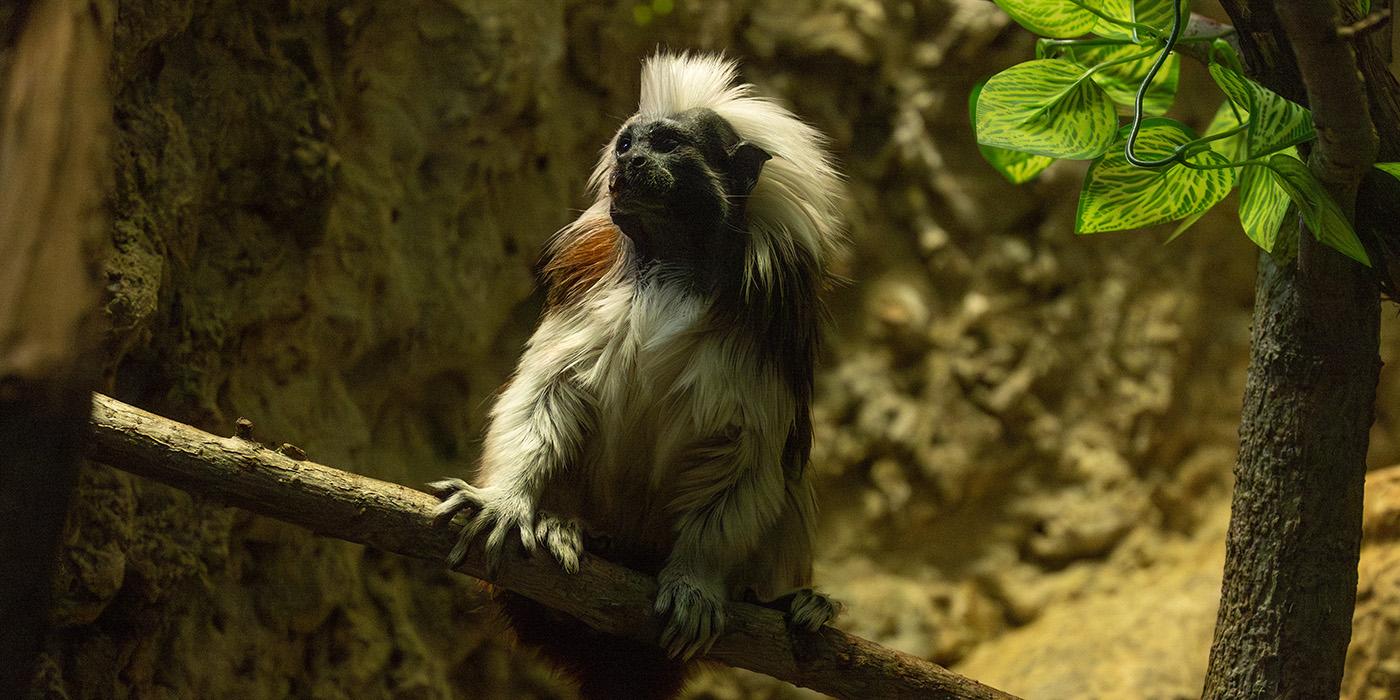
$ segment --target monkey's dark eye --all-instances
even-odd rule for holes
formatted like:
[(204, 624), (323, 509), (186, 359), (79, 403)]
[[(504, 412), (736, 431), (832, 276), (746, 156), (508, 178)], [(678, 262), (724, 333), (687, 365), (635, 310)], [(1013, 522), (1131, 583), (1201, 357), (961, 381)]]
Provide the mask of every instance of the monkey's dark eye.
[(680, 146), (680, 142), (676, 137), (665, 134), (660, 134), (651, 138), (651, 145), (654, 151), (665, 153), (669, 153), (674, 151)]
[(630, 135), (624, 134), (619, 139), (616, 146), (616, 150), (618, 154), (623, 154), (630, 150), (632, 143), (632, 139)]

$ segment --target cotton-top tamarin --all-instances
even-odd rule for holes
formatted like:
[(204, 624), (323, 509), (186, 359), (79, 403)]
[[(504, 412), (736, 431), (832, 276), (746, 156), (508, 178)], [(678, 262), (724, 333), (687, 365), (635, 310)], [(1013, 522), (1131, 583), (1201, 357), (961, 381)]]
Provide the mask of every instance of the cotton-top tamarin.
[(824, 137), (784, 108), (736, 81), (736, 65), (715, 55), (662, 54), (647, 60), (642, 70), (640, 107), (605, 148), (590, 180), (595, 203), (555, 236), (546, 253), (547, 304), (513, 377), (492, 408), (479, 475), (472, 484), (452, 478), (431, 485), (442, 498), (437, 521), (470, 511), (449, 563), (459, 564), (473, 542), (483, 535), (488, 563), (498, 565), (507, 542), (518, 538), (527, 552), (546, 551), (567, 570), (576, 572), (582, 548), (658, 577), (655, 612), (666, 620), (658, 648), (607, 636), (518, 596), (503, 594), (504, 611), (525, 643), (537, 644), (576, 676), (586, 697), (666, 697), (678, 690), (687, 660), (706, 651), (724, 629), (727, 600), (779, 601), (792, 625), (814, 630), (835, 615), (836, 605), (810, 588), (814, 508), (807, 465), (812, 441), (810, 415), (820, 292), (841, 237), (838, 174), (823, 147)]

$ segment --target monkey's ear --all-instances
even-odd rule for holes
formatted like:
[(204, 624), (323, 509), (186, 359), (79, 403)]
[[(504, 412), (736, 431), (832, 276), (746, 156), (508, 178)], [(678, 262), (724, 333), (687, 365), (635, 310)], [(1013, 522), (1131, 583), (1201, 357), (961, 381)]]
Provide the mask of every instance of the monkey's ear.
[(728, 151), (730, 165), (731, 177), (738, 190), (735, 194), (748, 195), (756, 185), (764, 163), (772, 158), (768, 152), (758, 146), (746, 141), (741, 141)]

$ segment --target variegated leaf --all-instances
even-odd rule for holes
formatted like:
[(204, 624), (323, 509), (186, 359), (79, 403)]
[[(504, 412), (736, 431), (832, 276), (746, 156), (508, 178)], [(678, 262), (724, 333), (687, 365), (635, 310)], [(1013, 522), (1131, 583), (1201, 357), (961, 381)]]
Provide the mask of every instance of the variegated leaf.
[(1280, 96), (1261, 85), (1218, 63), (1214, 63), (1208, 68), (1216, 83), (1236, 106), (1246, 111), (1249, 117), (1247, 154), (1249, 158), (1258, 158), (1315, 138), (1311, 114), (1309, 110)]
[(1209, 210), (1203, 210), (1190, 215), (1180, 221), (1173, 231), (1163, 243), (1163, 245), (1169, 244), (1184, 234), (1198, 222), (1203, 217), (1207, 214)]
[[(1165, 37), (1171, 30), (1174, 18), (1171, 0), (1085, 0), (1094, 3), (1103, 14), (1119, 19), (1153, 27), (1159, 35)], [(1100, 36), (1115, 38), (1125, 38), (1137, 42), (1148, 39), (1135, 29), (1122, 26), (1099, 17), (1091, 32)], [(1183, 21), (1189, 17), (1189, 0), (1181, 0)]]
[[(1231, 131), (1241, 125), (1240, 112), (1232, 107), (1232, 103), (1228, 99), (1222, 102), (1206, 131), (1206, 137)], [(1242, 131), (1233, 135), (1210, 142), (1211, 149), (1232, 163), (1244, 159), (1245, 133)], [(1206, 214), (1208, 210), (1202, 210), (1183, 219), (1163, 243), (1169, 243), (1181, 236)], [(1227, 168), (1219, 171), (1229, 177), (1232, 187), (1238, 180), (1237, 168)]]
[[(1054, 162), (1053, 158), (979, 144), (978, 148), (982, 156), (996, 171), (1013, 184), (1021, 184), (1032, 179)], [(975, 85), (969, 96), (969, 107), (975, 135), (976, 113), (978, 99), (986, 80)]]
[(1400, 162), (1387, 162), (1385, 163), (1377, 163), (1373, 166), (1379, 170), (1399, 179), (1400, 179)]
[(1084, 70), (1069, 61), (1051, 59), (1031, 61), (1014, 66), (992, 77), (983, 88), (976, 104), (975, 127), (979, 144), (1057, 158), (1087, 159), (1099, 156), (1112, 144), (1117, 127), (1117, 117), (1111, 100), (1095, 82), (1084, 75)]
[(1056, 38), (1072, 38), (1086, 34), (1095, 26), (1097, 19), (1092, 13), (1070, 0), (995, 0), (996, 4), (1021, 26), (1039, 35)]
[(1277, 154), (1268, 159), (1270, 172), (1300, 211), (1308, 227), (1320, 242), (1369, 267), (1371, 263), (1365, 249), (1351, 224), (1332, 198), (1322, 187), (1305, 164), (1291, 155)]
[[(1158, 168), (1142, 168), (1129, 163), (1121, 148), (1115, 148), (1090, 166), (1081, 194), (1076, 220), (1076, 231), (1082, 234), (1133, 228), (1179, 219), (1208, 209), (1228, 194), (1231, 188), (1230, 180), (1225, 171), (1219, 169), (1197, 170), (1180, 163)], [(1134, 153), (1145, 160), (1168, 157), (1179, 146), (1195, 139), (1195, 135), (1183, 123), (1163, 118), (1144, 119)], [(1215, 151), (1206, 150), (1189, 157), (1190, 162), (1199, 165), (1223, 165), (1229, 162)], [(1120, 135), (1126, 139), (1129, 127), (1124, 127)]]
[[(1092, 73), (1093, 78), (1126, 115), (1131, 113), (1141, 84), (1158, 56), (1151, 54), (1135, 60), (1107, 67)], [(1173, 104), (1179, 81), (1179, 58), (1174, 52), (1168, 58), (1151, 83), (1144, 99), (1145, 114), (1158, 115), (1165, 113)], [(1086, 45), (1059, 47), (1060, 56), (1087, 69), (1097, 65), (1143, 53), (1144, 47), (1136, 44)]]
[(1247, 236), (1266, 252), (1273, 252), (1277, 234), (1288, 209), (1289, 197), (1266, 166), (1250, 165), (1243, 168), (1240, 177), (1240, 194), (1239, 215), (1241, 224)]
[[(1205, 133), (1207, 137), (1233, 130), (1244, 124), (1248, 115), (1247, 111), (1233, 106), (1231, 101), (1227, 100), (1223, 101), (1210, 122)], [(1233, 162), (1248, 158), (1246, 146), (1246, 132), (1242, 131), (1230, 136), (1210, 142), (1211, 148)]]

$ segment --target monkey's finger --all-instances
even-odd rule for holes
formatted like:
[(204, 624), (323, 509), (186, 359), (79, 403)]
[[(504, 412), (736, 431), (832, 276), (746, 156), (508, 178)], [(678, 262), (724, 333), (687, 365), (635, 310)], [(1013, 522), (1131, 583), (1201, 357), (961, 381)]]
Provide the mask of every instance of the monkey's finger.
[(720, 612), (715, 610), (712, 631), (708, 639), (700, 653), (703, 655), (708, 655), (712, 647), (722, 634), (725, 626), (724, 618)]
[(527, 553), (532, 556), (536, 553), (537, 547), (537, 541), (535, 533), (534, 515), (526, 513), (518, 524), (521, 543)]
[(701, 641), (698, 630), (696, 628), (696, 623), (692, 622), (682, 633), (675, 642), (675, 646), (671, 653), (672, 658), (682, 661), (689, 661), (693, 655), (698, 646)]
[(720, 606), (708, 606), (702, 615), (701, 629), (694, 646), (690, 651), (690, 656), (702, 655), (708, 652), (720, 635), (724, 626), (724, 614)]
[(678, 611), (674, 611), (667, 632), (664, 636), (668, 657), (681, 660), (687, 659), (686, 654), (688, 648), (693, 645), (696, 637), (695, 621), (691, 616)]
[(473, 494), (467, 491), (458, 491), (448, 496), (433, 509), (432, 524), (435, 528), (449, 521), (460, 511), (469, 506), (479, 507), (479, 501), (475, 499)]
[(673, 605), (673, 597), (672, 590), (668, 587), (663, 586), (659, 591), (654, 606), (654, 613), (658, 615), (665, 616)]
[(691, 641), (686, 646), (683, 653), (683, 659), (687, 661), (696, 655), (700, 650), (711, 639), (712, 632), (711, 615), (707, 612), (701, 612)]
[(483, 513), (479, 513), (464, 525), (459, 535), (457, 542), (449, 554), (448, 561), (450, 567), (454, 569), (459, 567), (465, 559), (470, 548), (482, 530), (493, 519)]
[(669, 657), (675, 658), (677, 649), (674, 643), (680, 632), (680, 625), (678, 620), (673, 616), (669, 621), (658, 641), (658, 645), (665, 649)]
[(496, 520), (495, 525), (488, 536), (485, 545), (487, 569), (489, 574), (493, 576), (498, 572), (503, 561), (506, 540), (513, 526), (509, 520), (503, 518)]
[(715, 643), (721, 635), (717, 633), (709, 638), (700, 651), (700, 655), (708, 655)]
[[(564, 524), (556, 524), (543, 528), (548, 531), (540, 539), (556, 560), (567, 573), (573, 574), (578, 572), (580, 552), (582, 548), (578, 531)], [(541, 520), (542, 525), (551, 521)]]
[(438, 481), (430, 482), (425, 485), (432, 493), (441, 497), (448, 495), (455, 492), (471, 488), (467, 482), (458, 478), (445, 478)]

